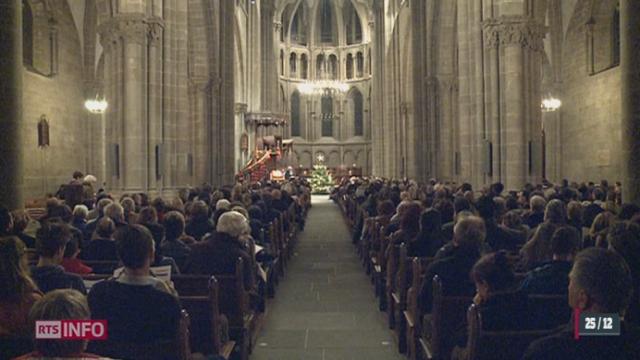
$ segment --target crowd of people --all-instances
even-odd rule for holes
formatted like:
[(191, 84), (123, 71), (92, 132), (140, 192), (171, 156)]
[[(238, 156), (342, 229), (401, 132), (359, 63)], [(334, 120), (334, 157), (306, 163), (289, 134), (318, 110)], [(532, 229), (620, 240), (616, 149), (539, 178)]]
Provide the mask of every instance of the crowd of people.
[[(554, 322), (547, 311), (532, 314), (526, 303), (527, 295), (565, 295), (570, 308), (589, 313), (618, 313), (622, 320), (622, 335), (615, 337), (587, 337), (574, 341), (574, 324), (571, 320), (554, 334), (531, 343), (524, 355), (524, 359), (636, 359), (640, 349), (640, 333), (637, 328), (640, 323), (640, 206), (621, 202), (621, 184), (610, 185), (607, 181), (577, 184), (564, 180), (559, 184), (544, 183), (536, 185), (528, 184), (519, 191), (505, 191), (503, 184), (496, 183), (481, 189), (474, 189), (470, 184), (452, 185), (432, 180), (426, 184), (410, 180), (392, 180), (377, 178), (344, 178), (331, 197), (337, 201), (349, 199), (357, 203), (363, 214), (355, 219), (352, 242), (375, 241), (370, 224), (378, 224), (388, 240), (387, 255), (391, 246), (404, 243), (409, 257), (431, 258), (419, 291), (418, 304), (424, 315), (432, 311), (432, 279), (437, 275), (442, 282), (444, 294), (473, 297), (485, 324), (492, 330), (528, 330)], [(463, 358), (465, 342), (463, 335), (454, 354)], [(383, 241), (371, 242), (371, 256), (379, 251)]]
[[(304, 227), (304, 216), (310, 205), (310, 188), (304, 179), (293, 178), (281, 183), (274, 182), (243, 184), (215, 188), (208, 185), (192, 189), (186, 189), (170, 200), (160, 197), (152, 199), (145, 193), (123, 194), (117, 198), (102, 190), (84, 197), (82, 202), (72, 208), (64, 201), (56, 197), (47, 199), (45, 213), (40, 219), (31, 219), (24, 209), (10, 211), (0, 205), (0, 350), (0, 358), (9, 358), (28, 353), (19, 359), (33, 359), (49, 357), (98, 357), (87, 352), (87, 342), (34, 340), (34, 321), (58, 319), (104, 319), (108, 321), (109, 342), (123, 341), (142, 344), (176, 338), (181, 309), (177, 293), (172, 283), (155, 277), (151, 268), (157, 266), (170, 266), (173, 274), (234, 274), (237, 257), (244, 259), (243, 274), (245, 289), (251, 295), (251, 306), (258, 311), (264, 311), (264, 282), (257, 274), (271, 260), (269, 224), (283, 212), (295, 206), (297, 226)], [(124, 269), (120, 274), (94, 284), (88, 292), (82, 277), (95, 271), (84, 262), (118, 262)], [(29, 263), (27, 254), (37, 253), (37, 261)], [(74, 182), (81, 178), (81, 174), (74, 174)], [(256, 245), (261, 245), (259, 254), (255, 252)]]

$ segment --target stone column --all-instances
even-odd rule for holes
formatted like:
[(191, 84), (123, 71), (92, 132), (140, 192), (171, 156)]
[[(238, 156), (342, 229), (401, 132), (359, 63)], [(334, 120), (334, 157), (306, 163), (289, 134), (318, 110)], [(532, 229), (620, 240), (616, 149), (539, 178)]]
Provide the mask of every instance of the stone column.
[(524, 59), (522, 39), (524, 29), (520, 23), (510, 23), (504, 25), (501, 38), (501, 44), (504, 48), (504, 72), (505, 80), (503, 97), (505, 113), (502, 122), (500, 135), (502, 146), (501, 150), (504, 163), (504, 176), (503, 181), (507, 190), (519, 189), (526, 182), (527, 156), (526, 136), (525, 105), (524, 84), (525, 84), (523, 64)]
[(540, 157), (533, 153), (540, 141), (541, 129), (540, 98), (539, 83), (541, 76), (540, 55), (544, 33), (544, 28), (533, 19), (521, 16), (504, 16), (487, 20), (484, 25), (486, 46), (489, 48), (490, 108), (489, 134), (493, 144), (493, 181), (503, 181), (507, 190), (519, 189), (528, 181), (539, 181), (541, 168), (538, 164)]
[(23, 182), (22, 145), (22, 98), (23, 94), (22, 83), (22, 59), (23, 55), (22, 46), (22, 2), (17, 0), (0, 1), (0, 51), (2, 55), (0, 59), (0, 97), (0, 133), (2, 137), (0, 144), (0, 203), (10, 209), (23, 208)]
[(149, 28), (147, 49), (148, 73), (147, 109), (148, 115), (147, 142), (147, 164), (148, 169), (147, 180), (147, 188), (151, 190), (156, 190), (161, 191), (162, 183), (161, 178), (166, 170), (162, 165), (162, 156), (156, 156), (156, 147), (162, 145), (162, 127), (163, 119), (162, 102), (163, 104), (162, 93), (163, 76), (162, 69), (162, 41), (164, 26), (162, 19), (158, 18), (154, 18), (149, 23)]
[[(235, 176), (235, 157), (233, 152), (235, 133), (235, 92), (234, 75), (233, 70), (235, 58), (234, 54), (235, 50), (234, 20), (235, 8), (235, 3), (232, 1), (221, 1), (220, 5), (221, 15), (219, 20), (221, 32), (220, 53), (220, 64), (222, 71), (220, 79), (220, 85), (218, 88), (220, 101), (219, 114), (221, 120), (220, 137), (220, 151), (217, 156), (221, 159), (218, 171), (218, 184), (232, 184)], [(267, 70), (272, 76), (271, 84), (276, 88), (275, 67), (273, 71)], [(273, 53), (270, 53), (272, 63), (275, 64)], [(273, 40), (273, 29), (271, 28), (271, 36)], [(276, 92), (274, 90), (271, 95), (275, 97)]]
[(620, 4), (621, 24), (621, 58), (622, 130), (622, 165), (623, 177), (622, 181), (623, 191), (623, 201), (640, 204), (640, 70), (640, 16), (640, 3), (636, 0), (621, 0)]
[(146, 54), (147, 24), (140, 19), (121, 23), (124, 52), (124, 62), (123, 67), (124, 75), (123, 94), (124, 108), (123, 131), (123, 145), (122, 152), (123, 176), (122, 191), (147, 191), (148, 164), (147, 133), (148, 124), (146, 114), (147, 95), (146, 91), (147, 83)]
[[(485, 100), (488, 111), (486, 126), (487, 138), (493, 148), (489, 159), (485, 160), (490, 162), (491, 167), (484, 169), (486, 173), (491, 173), (490, 179), (499, 179), (501, 175), (501, 171), (502, 165), (500, 155), (500, 99), (500, 57), (498, 48), (499, 38), (499, 29), (494, 23), (490, 22), (485, 24), (484, 30), (486, 53), (485, 58), (486, 62), (485, 71), (485, 82), (488, 90), (485, 93)], [(484, 155), (489, 157), (489, 154)]]
[[(261, 1), (260, 6), (261, 17), (262, 53), (262, 110), (277, 111), (277, 105), (278, 84), (277, 77), (278, 71), (275, 58), (279, 58), (279, 53), (276, 57), (274, 35), (275, 31), (274, 20), (275, 5), (273, 1)], [(288, 64), (288, 58), (285, 54), (285, 64)]]

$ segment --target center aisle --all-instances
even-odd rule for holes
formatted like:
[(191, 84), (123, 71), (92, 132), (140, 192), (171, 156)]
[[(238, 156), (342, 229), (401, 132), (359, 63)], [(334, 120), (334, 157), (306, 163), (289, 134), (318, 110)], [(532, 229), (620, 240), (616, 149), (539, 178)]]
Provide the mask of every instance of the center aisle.
[(308, 216), (305, 230), (301, 234), (295, 249), (296, 253), (289, 263), (285, 278), (281, 280), (276, 297), (268, 306), (268, 313), (254, 351), (250, 356), (251, 360), (346, 360), (405, 359), (398, 353), (390, 331), (385, 324), (383, 316), (378, 310), (370, 280), (365, 274), (350, 240), (350, 235), (339, 208), (325, 196), (314, 196), (312, 200), (313, 206)]

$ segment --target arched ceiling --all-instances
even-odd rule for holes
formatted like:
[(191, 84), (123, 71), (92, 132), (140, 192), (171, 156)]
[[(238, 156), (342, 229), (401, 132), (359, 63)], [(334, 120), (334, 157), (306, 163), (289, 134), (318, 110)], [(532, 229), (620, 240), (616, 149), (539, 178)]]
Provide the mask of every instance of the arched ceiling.
[[(333, 0), (334, 2), (338, 2), (339, 7), (342, 7), (345, 1), (351, 1), (357, 10), (361, 17), (364, 15), (368, 15), (370, 10), (372, 9), (373, 0)], [(309, 8), (313, 8), (319, 0), (276, 0), (276, 17), (279, 18), (287, 5), (292, 4), (296, 4), (303, 1), (306, 2)]]

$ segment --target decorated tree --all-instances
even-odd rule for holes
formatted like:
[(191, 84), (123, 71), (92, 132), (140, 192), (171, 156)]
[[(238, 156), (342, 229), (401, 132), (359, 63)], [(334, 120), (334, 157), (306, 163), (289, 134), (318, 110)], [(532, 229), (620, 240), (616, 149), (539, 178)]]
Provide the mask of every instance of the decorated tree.
[(312, 189), (312, 194), (330, 194), (335, 185), (334, 181), (326, 166), (322, 163), (324, 159), (319, 156), (318, 160), (318, 164), (314, 165), (314, 168), (311, 174), (310, 182)]

